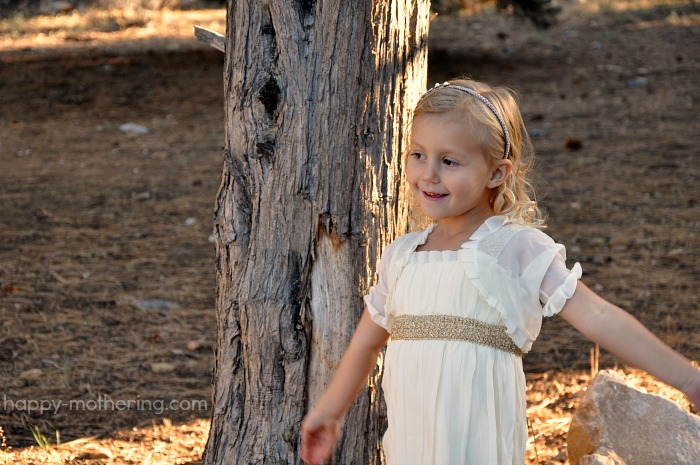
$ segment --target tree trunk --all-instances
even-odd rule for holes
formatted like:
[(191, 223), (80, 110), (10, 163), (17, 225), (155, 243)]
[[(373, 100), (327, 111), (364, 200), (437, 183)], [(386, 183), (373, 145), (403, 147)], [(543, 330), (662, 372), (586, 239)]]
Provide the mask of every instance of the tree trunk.
[[(224, 72), (226, 122), (225, 163), (215, 209), (215, 233), (217, 252), (217, 313), (218, 329), (212, 423), (204, 464), (297, 464), (299, 460), (299, 427), (305, 413), (323, 391), (349, 341), (363, 309), (362, 296), (374, 282), (376, 263), (383, 246), (407, 228), (407, 207), (402, 158), (407, 142), (406, 126), (413, 107), (425, 85), (429, 4), (427, 0), (282, 1), (229, 1)], [(381, 464), (380, 440), (384, 427), (383, 403), (379, 388), (382, 361), (348, 414), (332, 464)]]

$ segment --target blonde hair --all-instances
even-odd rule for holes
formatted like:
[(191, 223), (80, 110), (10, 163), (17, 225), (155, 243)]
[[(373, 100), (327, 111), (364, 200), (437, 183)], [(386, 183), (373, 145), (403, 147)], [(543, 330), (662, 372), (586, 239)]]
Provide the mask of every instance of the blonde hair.
[[(494, 87), (481, 82), (465, 79), (457, 79), (449, 81), (451, 85), (463, 87), (473, 90), (490, 101), (499, 113), (508, 130), (510, 138), (510, 148), (507, 158), (512, 162), (512, 172), (504, 182), (493, 191), (491, 203), (496, 214), (505, 215), (511, 222), (538, 227), (544, 227), (544, 221), (535, 199), (535, 191), (528, 177), (534, 163), (534, 151), (527, 132), (513, 91), (503, 87)], [(488, 161), (495, 163), (504, 159), (505, 143), (504, 131), (494, 112), (481, 101), (468, 93), (453, 87), (442, 85), (426, 93), (419, 101), (414, 112), (414, 118), (421, 115), (454, 112), (470, 116), (484, 128), (476, 135)]]

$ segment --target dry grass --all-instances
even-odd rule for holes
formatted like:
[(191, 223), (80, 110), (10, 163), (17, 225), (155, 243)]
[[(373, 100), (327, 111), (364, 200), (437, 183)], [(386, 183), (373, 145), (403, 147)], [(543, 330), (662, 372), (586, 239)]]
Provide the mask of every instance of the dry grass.
[(0, 52), (19, 49), (108, 47), (113, 48), (128, 47), (130, 42), (137, 41), (150, 43), (154, 47), (170, 49), (191, 46), (194, 24), (224, 33), (225, 29), (225, 9), (215, 9), (189, 10), (146, 10), (139, 8), (118, 9), (113, 7), (106, 9), (91, 8), (84, 12), (75, 9), (67, 15), (25, 17), (19, 14), (7, 20), (0, 22)]
[(112, 432), (109, 438), (94, 437), (85, 437), (65, 443), (44, 448), (33, 446), (17, 450), (0, 451), (0, 463), (12, 464), (17, 463), (30, 464), (34, 463), (53, 464), (71, 463), (76, 464), (124, 464), (163, 465), (188, 464), (194, 465), (199, 462), (208, 432), (209, 422), (205, 420), (195, 420), (180, 424), (174, 424), (166, 420), (159, 423), (141, 427), (134, 427), (127, 430)]

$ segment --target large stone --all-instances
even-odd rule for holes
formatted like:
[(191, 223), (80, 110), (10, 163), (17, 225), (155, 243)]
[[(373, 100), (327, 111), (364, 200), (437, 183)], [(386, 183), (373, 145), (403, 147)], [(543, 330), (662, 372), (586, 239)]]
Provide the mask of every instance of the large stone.
[[(700, 465), (700, 418), (684, 410), (674, 403), (656, 395), (644, 393), (629, 386), (621, 375), (608, 370), (599, 372), (591, 384), (572, 420), (567, 439), (570, 465), (583, 465), (587, 463), (619, 463), (620, 459), (629, 465)], [(607, 458), (613, 461), (589, 462), (597, 457), (583, 457), (597, 453), (602, 461)]]

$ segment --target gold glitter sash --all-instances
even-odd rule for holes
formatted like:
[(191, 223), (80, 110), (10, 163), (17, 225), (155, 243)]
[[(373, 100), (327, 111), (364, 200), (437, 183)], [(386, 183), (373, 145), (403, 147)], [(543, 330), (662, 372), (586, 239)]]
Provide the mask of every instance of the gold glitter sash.
[(486, 323), (475, 319), (448, 315), (399, 315), (393, 320), (391, 336), (392, 340), (458, 340), (476, 343), (514, 354), (521, 357), (523, 356), (521, 349), (514, 343), (507, 333), (505, 327)]

